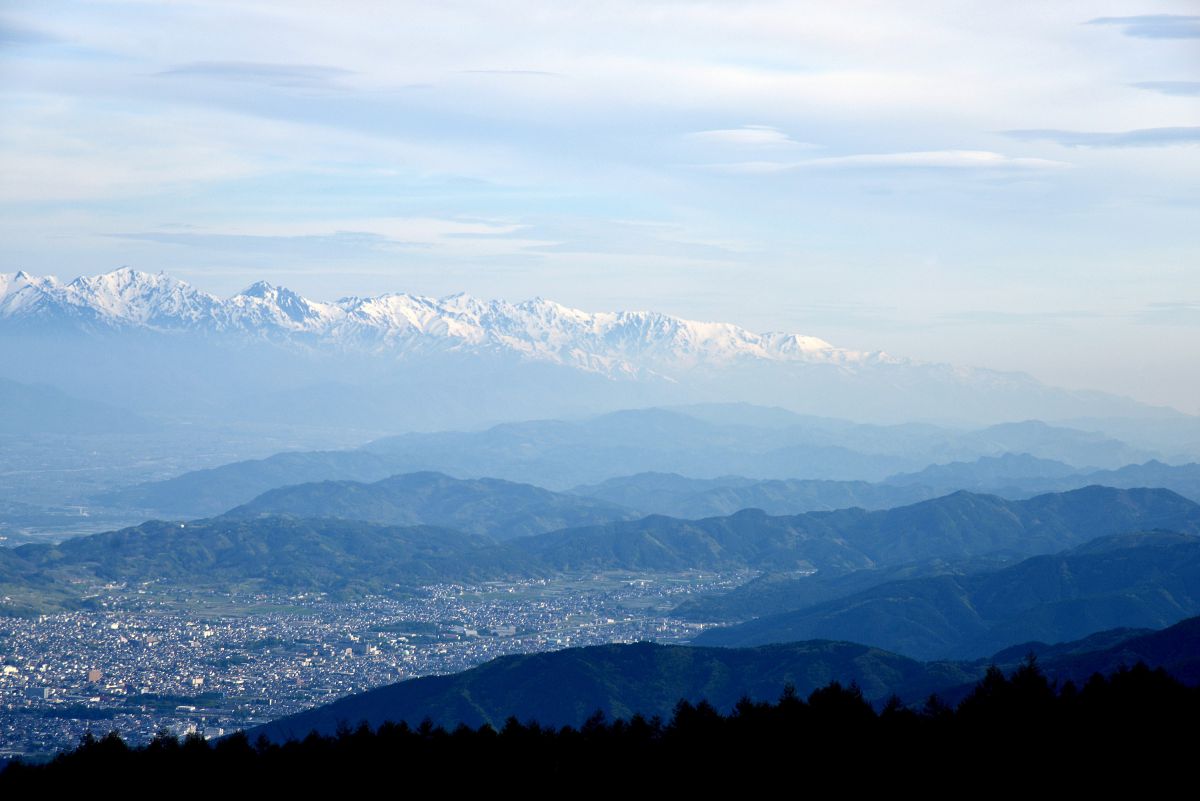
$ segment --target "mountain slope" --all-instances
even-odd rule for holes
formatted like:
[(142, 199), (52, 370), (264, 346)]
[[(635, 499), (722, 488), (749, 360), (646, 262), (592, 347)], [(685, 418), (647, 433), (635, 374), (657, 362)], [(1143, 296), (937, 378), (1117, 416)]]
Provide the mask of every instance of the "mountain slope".
[(1163, 627), (1200, 612), (1200, 539), (1180, 534), (1156, 533), (1099, 539), (1062, 554), (1035, 557), (999, 571), (962, 575), (941, 575), (886, 583), (843, 598), (701, 634), (696, 643), (708, 645), (745, 646), (837, 635), (919, 658), (978, 657), (1020, 641), (1060, 642), (1115, 627)]
[(635, 713), (668, 717), (678, 700), (707, 700), (719, 709), (730, 709), (743, 695), (758, 700), (775, 700), (790, 682), (802, 696), (834, 679), (857, 682), (869, 699), (882, 699), (894, 690), (918, 699), (938, 688), (973, 679), (973, 673), (951, 665), (927, 665), (882, 651), (850, 643), (821, 641), (746, 649), (702, 648), (645, 643), (597, 646), (546, 653), (502, 657), (460, 674), (414, 679), (345, 698), (330, 705), (294, 715), (251, 731), (252, 737), (262, 733), (274, 739), (305, 736), (310, 730), (333, 731), (340, 721), (354, 725), (364, 719), (375, 726), (387, 720), (419, 723), (426, 717), (450, 727), (457, 724), (502, 726), (509, 714), (550, 726), (580, 725), (597, 709), (612, 717), (628, 717)]
[(757, 510), (746, 510), (731, 516), (690, 521), (654, 516), (643, 520), (539, 535), (507, 544), (505, 548), (525, 559), (555, 570), (619, 569), (708, 569), (753, 568), (773, 570), (813, 569), (843, 571), (945, 558), (959, 558), (999, 553), (1048, 554), (1105, 535), (1146, 528), (1168, 528), (1188, 532), (1200, 532), (1200, 506), (1166, 490), (1119, 490), (1091, 487), (1017, 502), (963, 492), (909, 506), (875, 512), (853, 509), (773, 518)]
[(604, 501), (551, 492), (534, 486), (493, 479), (458, 480), (439, 473), (427, 472), (393, 476), (371, 484), (349, 481), (332, 481), (295, 485), (272, 490), (226, 513), (223, 517), (240, 519), (287, 514), (304, 518), (340, 518), (392, 525), (426, 525), (439, 526), (502, 540), (560, 529), (635, 518), (635, 513)]
[(571, 489), (572, 493), (603, 500), (645, 512), (683, 518), (698, 518), (726, 515), (748, 508), (760, 509), (772, 515), (782, 515), (850, 508), (885, 509), (929, 499), (942, 494), (928, 487), (916, 485), (893, 486), (862, 481), (843, 481), (804, 479), (757, 480), (736, 476), (708, 479), (689, 479), (677, 474), (643, 473), (635, 475), (619, 477), (594, 485), (585, 485)]
[(448, 574), (469, 575), (466, 567), (445, 568), (446, 563), (494, 543), (490, 538), (427, 526), (384, 527), (356, 521), (308, 520), (275, 517), (250, 520), (213, 520), (185, 523), (155, 521), (118, 531), (70, 539), (56, 545), (33, 544), (0, 549), (0, 576), (20, 590), (36, 583), (57, 590), (87, 581), (155, 581), (178, 586), (231, 589), (259, 587), (296, 592), (325, 592), (340, 595), (389, 592), (398, 584), (437, 580)]
[[(730, 710), (744, 695), (754, 700), (775, 700), (788, 682), (803, 696), (832, 680), (858, 683), (866, 697), (878, 703), (894, 693), (913, 706), (935, 692), (952, 701), (960, 699), (985, 672), (988, 661), (965, 663), (923, 663), (874, 648), (838, 641), (812, 641), (739, 649), (722, 649), (651, 644), (609, 645), (500, 658), (458, 674), (415, 679), (365, 692), (267, 724), (250, 732), (251, 739), (263, 734), (276, 741), (305, 736), (309, 731), (332, 732), (340, 725), (406, 721), (414, 727), (426, 718), (451, 729), (461, 721), (473, 726), (488, 723), (499, 729), (509, 716), (550, 726), (579, 726), (598, 709), (610, 718), (634, 715), (668, 717), (678, 700), (707, 700), (720, 711)], [(1063, 646), (1039, 659), (1040, 668), (1053, 680), (1083, 682), (1096, 672), (1108, 673), (1141, 661), (1152, 667), (1162, 667), (1192, 686), (1200, 681), (1200, 618), (1193, 618), (1158, 632), (1115, 631)], [(992, 662), (1010, 670), (1026, 653), (1014, 658), (999, 654)]]
[[(915, 491), (930, 487), (939, 494), (960, 489), (998, 494), (1004, 497), (1017, 498), (1050, 492), (1059, 492), (1090, 485), (1101, 485), (1121, 488), (1156, 487), (1170, 489), (1193, 500), (1200, 501), (1200, 463), (1169, 465), (1154, 459), (1140, 464), (1127, 464), (1115, 469), (1097, 470), (1082, 470), (1054, 460), (1041, 459), (1025, 454), (1005, 454), (997, 457), (982, 457), (972, 462), (957, 462), (931, 465), (920, 471), (892, 476), (884, 481), (886, 485), (911, 488)], [(1125, 446), (1119, 443), (1105, 446), (1105, 450), (1120, 452)], [(1075, 458), (1087, 458), (1086, 446)]]
[(147, 431), (152, 425), (136, 414), (102, 403), (87, 401), (67, 394), (51, 386), (25, 384), (0, 378), (0, 435), (61, 434), (69, 435), (103, 433), (123, 434)]
[(149, 510), (170, 516), (199, 517), (219, 514), (275, 488), (306, 482), (347, 480), (352, 481), (377, 481), (395, 473), (389, 460), (371, 453), (356, 451), (337, 451), (284, 452), (262, 459), (241, 461), (218, 467), (189, 472), (171, 479), (146, 483), (98, 495), (95, 500), (106, 506)]

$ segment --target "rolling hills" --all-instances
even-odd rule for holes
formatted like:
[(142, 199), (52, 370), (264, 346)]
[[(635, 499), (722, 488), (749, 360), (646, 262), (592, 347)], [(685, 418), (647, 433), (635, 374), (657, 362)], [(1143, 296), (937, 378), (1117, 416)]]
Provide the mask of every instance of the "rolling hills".
[(494, 479), (455, 479), (440, 473), (427, 472), (394, 476), (369, 484), (351, 481), (329, 481), (295, 485), (272, 490), (226, 513), (223, 517), (237, 519), (282, 515), (304, 518), (335, 518), (401, 526), (424, 525), (438, 526), (503, 540), (555, 530), (635, 518), (635, 512), (601, 500), (552, 492), (535, 486)]
[(1160, 628), (1200, 612), (1200, 538), (1161, 531), (1096, 539), (1064, 553), (1034, 557), (1000, 570), (962, 575), (948, 574), (888, 582), (845, 597), (703, 633), (695, 642), (704, 645), (747, 646), (833, 636), (843, 637), (921, 659), (981, 657), (1017, 642), (1036, 640), (1054, 642), (1076, 639), (1101, 630), (1120, 627)]
[(513, 541), (503, 547), (525, 564), (537, 564), (549, 570), (640, 569), (664, 570), (753, 568), (765, 570), (815, 569), (838, 572), (903, 564), (938, 558), (961, 558), (1003, 553), (1029, 555), (1054, 552), (1106, 535), (1151, 528), (1200, 533), (1200, 506), (1168, 490), (1090, 487), (1018, 501), (963, 492), (895, 509), (870, 512), (856, 509), (773, 517), (757, 510), (745, 510), (729, 516), (690, 521), (654, 516), (640, 520), (550, 533)]
[(1166, 490), (1121, 490), (1094, 487), (1017, 502), (963, 492), (905, 507), (873, 512), (856, 509), (775, 517), (753, 510), (693, 522), (658, 516), (521, 537), (501, 543), (490, 537), (427, 526), (386, 526), (366, 522), (286, 516), (222, 517), (185, 523), (154, 521), (123, 530), (71, 539), (56, 545), (28, 545), (0, 550), (0, 573), (13, 577), (4, 591), (21, 593), (37, 583), (62, 589), (77, 581), (160, 581), (182, 586), (227, 587), (259, 586), (288, 591), (377, 592), (422, 582), (488, 578), (515, 578), (598, 571), (817, 570), (834, 574), (929, 560), (1052, 553), (1109, 534), (1153, 528), (1200, 533), (1200, 506)]

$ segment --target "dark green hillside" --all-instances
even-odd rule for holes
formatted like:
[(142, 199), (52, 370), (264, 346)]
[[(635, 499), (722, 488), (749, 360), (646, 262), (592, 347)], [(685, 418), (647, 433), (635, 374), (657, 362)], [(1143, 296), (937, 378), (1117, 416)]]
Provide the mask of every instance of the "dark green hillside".
[(936, 689), (972, 680), (979, 670), (951, 665), (927, 665), (880, 650), (845, 642), (817, 641), (746, 649), (701, 648), (650, 644), (608, 645), (544, 653), (503, 657), (456, 675), (414, 679), (348, 697), (327, 706), (282, 719), (254, 731), (280, 740), (312, 731), (333, 732), (340, 721), (378, 723), (405, 720), (414, 725), (427, 717), (450, 728), (458, 723), (502, 725), (510, 714), (551, 726), (580, 725), (598, 709), (610, 717), (627, 717), (635, 713), (667, 717), (678, 700), (707, 700), (720, 709), (729, 709), (743, 696), (765, 701), (777, 697), (781, 688), (790, 682), (803, 696), (833, 680), (857, 683), (868, 698), (882, 700), (894, 691), (912, 698), (923, 698)]
[(1003, 570), (966, 575), (942, 575), (887, 583), (837, 600), (704, 633), (696, 643), (707, 645), (746, 646), (837, 635), (919, 658), (978, 657), (1015, 643), (1028, 641), (1061, 642), (1115, 627), (1160, 628), (1200, 612), (1200, 539), (1172, 533), (1152, 533), (1101, 540), (1061, 554), (1035, 557)]
[(1089, 488), (1017, 502), (963, 492), (905, 507), (875, 512), (853, 509), (774, 518), (756, 510), (746, 510), (730, 516), (690, 521), (655, 516), (636, 521), (544, 534), (506, 544), (505, 549), (517, 558), (548, 570), (731, 568), (749, 567), (770, 570), (819, 569), (839, 572), (943, 558), (956, 559), (999, 553), (1030, 555), (1055, 552), (1101, 536), (1147, 528), (1165, 528), (1186, 532), (1200, 532), (1200, 506), (1166, 490), (1118, 490), (1101, 487)]
[(999, 569), (1020, 561), (1021, 557), (1010, 553), (955, 559), (939, 558), (847, 573), (821, 572), (805, 575), (792, 572), (767, 572), (745, 583), (725, 592), (688, 597), (673, 610), (672, 615), (699, 622), (710, 621), (738, 622), (796, 610), (852, 595), (889, 582), (940, 575), (961, 575)]
[(551, 532), (496, 544), (492, 538), (433, 527), (396, 527), (356, 521), (286, 517), (219, 518), (181, 523), (152, 522), (128, 529), (72, 539), (55, 546), (31, 545), (11, 549), (3, 558), (12, 577), (6, 595), (35, 597), (34, 584), (48, 585), (69, 595), (73, 586), (81, 593), (89, 581), (155, 581), (183, 587), (225, 588), (255, 586), (292, 591), (365, 592), (430, 581), (542, 576), (581, 571), (787, 570), (812, 569), (835, 573), (927, 560), (1052, 552), (1113, 532), (1157, 525), (1181, 531), (1200, 530), (1200, 507), (1168, 491), (1089, 489), (1017, 502), (963, 493), (879, 513), (855, 509), (776, 518), (752, 509), (728, 517), (689, 521), (660, 517)]
[(185, 523), (155, 521), (124, 530), (68, 540), (55, 546), (27, 545), (13, 549), (13, 557), (27, 565), (29, 576), (88, 577), (117, 581), (158, 581), (189, 587), (224, 587), (254, 586), (295, 591), (319, 591), (335, 593), (379, 592), (393, 588), (396, 584), (439, 578), (444, 574), (443, 563), (491, 544), (489, 538), (432, 527), (387, 527), (351, 521), (266, 518), (247, 521), (213, 520)]
[(1142, 662), (1154, 667), (1165, 667), (1191, 685), (1200, 682), (1200, 618), (1193, 618), (1157, 632), (1113, 631), (1054, 647), (1031, 644), (1020, 657), (1004, 652), (987, 661), (922, 663), (887, 651), (846, 642), (810, 641), (737, 649), (673, 646), (648, 643), (606, 645), (500, 658), (455, 675), (413, 679), (362, 693), (273, 722), (251, 732), (279, 740), (303, 736), (312, 730), (330, 734), (342, 723), (354, 725), (364, 720), (375, 727), (384, 721), (418, 723), (427, 718), (443, 726), (491, 724), (499, 728), (510, 715), (552, 726), (580, 726), (598, 709), (611, 718), (635, 715), (668, 717), (677, 700), (708, 701), (719, 710), (731, 709), (744, 695), (754, 700), (770, 700), (789, 682), (803, 696), (833, 681), (860, 686), (864, 697), (880, 704), (894, 694), (916, 706), (934, 692), (954, 700), (964, 697), (992, 663), (1008, 670), (1017, 668), (1031, 651), (1042, 651), (1038, 664), (1053, 681), (1084, 683), (1097, 672), (1106, 674)]

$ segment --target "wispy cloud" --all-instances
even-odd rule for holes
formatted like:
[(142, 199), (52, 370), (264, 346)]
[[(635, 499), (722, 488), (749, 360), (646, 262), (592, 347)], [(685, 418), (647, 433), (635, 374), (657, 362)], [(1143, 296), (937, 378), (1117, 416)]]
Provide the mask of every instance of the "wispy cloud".
[(111, 234), (112, 238), (181, 246), (206, 250), (244, 254), (299, 255), (335, 255), (371, 251), (430, 248), (430, 243), (397, 241), (376, 233), (360, 231), (342, 231), (325, 234), (277, 236), (167, 231), (149, 231), (145, 232), (128, 232)]
[(1124, 35), (1141, 38), (1162, 39), (1189, 38), (1200, 38), (1200, 16), (1184, 15), (1158, 14), (1154, 15), (1145, 15), (1095, 18), (1085, 23), (1091, 25), (1105, 25), (1119, 27)]
[(745, 125), (738, 128), (698, 131), (687, 134), (687, 138), (694, 141), (725, 145), (757, 147), (817, 147), (809, 143), (797, 141), (776, 127), (765, 125)]
[(460, 71), (464, 74), (494, 75), (499, 76), (519, 76), (542, 77), (564, 77), (563, 73), (542, 70), (520, 69), (471, 69)]
[(1171, 127), (1142, 129), (1119, 132), (1094, 132), (1051, 129), (1012, 130), (1004, 132), (1007, 136), (1026, 141), (1050, 141), (1069, 147), (1152, 147), (1200, 143), (1200, 125), (1189, 127)]
[(299, 223), (250, 224), (242, 226), (228, 225), (214, 230), (169, 228), (162, 230), (119, 232), (107, 235), (113, 238), (157, 243), (214, 251), (247, 254), (295, 255), (310, 257), (335, 257), (339, 254), (418, 250), (449, 256), (470, 256), (524, 253), (555, 244), (552, 240), (518, 235), (526, 226), (509, 223), (424, 217), (397, 217)]
[(1002, 169), (1033, 170), (1056, 169), (1071, 166), (1066, 162), (1037, 158), (1012, 157), (989, 151), (957, 150), (939, 150), (895, 153), (863, 154), (792, 161), (751, 161), (727, 164), (711, 165), (712, 169), (725, 172), (763, 174), (808, 169), (944, 169), (951, 170), (974, 169)]
[(1200, 302), (1162, 302), (1149, 304), (1142, 312), (1137, 315), (1137, 322), (1150, 325), (1189, 326), (1200, 326)]
[(959, 312), (937, 314), (937, 319), (947, 322), (958, 323), (976, 323), (992, 325), (1006, 325), (1053, 324), (1073, 320), (1083, 320), (1109, 318), (1115, 315), (1109, 313), (1084, 310), (1053, 310), (1018, 312), (1002, 310), (967, 310)]
[(1135, 87), (1170, 95), (1191, 96), (1200, 95), (1200, 81), (1147, 81), (1131, 84)]
[(323, 65), (303, 64), (286, 64), (228, 61), (210, 61), (180, 65), (158, 73), (159, 76), (198, 77), (221, 80), (256, 83), (285, 87), (329, 87), (339, 80), (354, 74), (352, 71)]
[(7, 46), (34, 45), (54, 43), (60, 41), (55, 37), (36, 29), (14, 24), (4, 20), (0, 20), (0, 45)]

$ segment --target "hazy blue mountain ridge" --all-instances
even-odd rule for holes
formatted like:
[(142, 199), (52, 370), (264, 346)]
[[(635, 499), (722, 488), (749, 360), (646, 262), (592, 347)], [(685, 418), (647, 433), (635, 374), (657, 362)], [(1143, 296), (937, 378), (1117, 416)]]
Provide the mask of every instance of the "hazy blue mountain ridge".
[[(867, 431), (876, 451), (857, 451), (829, 444), (806, 427), (771, 428), (710, 422), (678, 412), (656, 409), (639, 409), (575, 421), (536, 421), (498, 425), (482, 431), (411, 434), (380, 439), (358, 450), (280, 453), (267, 459), (244, 461), (106, 493), (95, 499), (102, 505), (147, 510), (162, 516), (199, 517), (220, 514), (267, 491), (292, 484), (326, 480), (377, 481), (394, 474), (433, 471), (460, 478), (499, 478), (560, 491), (640, 472), (675, 473), (706, 479), (736, 474), (760, 481), (774, 479), (880, 481), (901, 472), (919, 470), (954, 453), (969, 458), (1003, 453), (1002, 444), (993, 437), (977, 440), (971, 432), (954, 434), (959, 444), (948, 447), (949, 430), (940, 430), (921, 447), (898, 448), (916, 432), (926, 432), (930, 427), (886, 427), (839, 423), (836, 428)], [(750, 492), (745, 499), (731, 492), (698, 499), (699, 508), (680, 516), (697, 517), (731, 512), (761, 499), (775, 511), (790, 513), (855, 505), (882, 507), (939, 495), (962, 486), (901, 489), (793, 483)], [(1056, 442), (1055, 453), (1081, 438), (1091, 444), (1088, 433), (1037, 427), (1039, 435)], [(677, 498), (653, 508), (606, 499), (648, 513), (683, 513)], [(1130, 449), (1122, 443), (1114, 443), (1111, 458), (1124, 458)], [(807, 498), (789, 509), (786, 495), (795, 490)]]
[(502, 540), (550, 531), (638, 517), (634, 511), (596, 499), (556, 493), (535, 486), (494, 479), (455, 479), (440, 473), (427, 472), (393, 476), (371, 484), (349, 481), (330, 481), (295, 485), (272, 490), (224, 514), (229, 518), (249, 518), (278, 515), (290, 515), (302, 518), (334, 518), (360, 520), (389, 525), (435, 525)]

